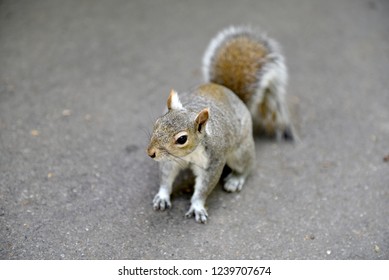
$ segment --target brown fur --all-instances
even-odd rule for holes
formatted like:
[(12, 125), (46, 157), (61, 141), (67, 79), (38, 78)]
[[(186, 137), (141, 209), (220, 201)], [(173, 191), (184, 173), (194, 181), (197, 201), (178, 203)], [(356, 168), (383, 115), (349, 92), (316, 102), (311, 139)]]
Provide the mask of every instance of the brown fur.
[(216, 83), (223, 85), (235, 92), (246, 104), (253, 94), (254, 88), (248, 88), (247, 85), (255, 85), (258, 81), (258, 73), (264, 63), (264, 58), (268, 52), (263, 45), (246, 36), (239, 36), (232, 39), (221, 46), (215, 55), (214, 60), (215, 62), (211, 80)]
[(200, 96), (204, 96), (208, 98), (210, 98), (216, 101), (218, 101), (224, 103), (227, 99), (227, 97), (225, 93), (224, 92), (223, 87), (222, 87), (219, 85), (211, 83), (207, 84), (205, 84), (200, 86), (198, 89), (198, 95)]

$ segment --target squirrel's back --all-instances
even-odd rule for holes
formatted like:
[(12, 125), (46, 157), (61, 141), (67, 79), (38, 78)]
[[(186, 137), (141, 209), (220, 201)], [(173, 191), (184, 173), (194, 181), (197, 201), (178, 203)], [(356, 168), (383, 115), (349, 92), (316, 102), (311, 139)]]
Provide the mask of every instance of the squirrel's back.
[(254, 122), (262, 129), (269, 134), (281, 134), (286, 138), (290, 137), (293, 138), (288, 112), (285, 99), (285, 89), (287, 82), (287, 71), (284, 59), (277, 42), (263, 34), (253, 30), (248, 27), (229, 27), (216, 35), (211, 41), (205, 52), (203, 59), (203, 74), (206, 82), (210, 82), (222, 85), (232, 90), (248, 107), (253, 117)]

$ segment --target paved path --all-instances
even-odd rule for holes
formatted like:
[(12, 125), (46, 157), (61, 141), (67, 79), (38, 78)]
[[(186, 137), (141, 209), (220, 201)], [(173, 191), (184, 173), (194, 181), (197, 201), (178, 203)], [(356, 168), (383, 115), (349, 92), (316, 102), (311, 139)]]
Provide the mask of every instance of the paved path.
[[(0, 7), (0, 259), (317, 259), (389, 259), (389, 162), (383, 159), (389, 155), (389, 2), (384, 0), (212, 1), (155, 1), (83, 1), (18, 1), (2, 0)], [(191, 197), (186, 188), (177, 188), (173, 196), (173, 209), (164, 213), (153, 212), (151, 202), (158, 188), (157, 165), (146, 156), (145, 149), (153, 121), (159, 114), (172, 87), (182, 91), (201, 82), (200, 62), (202, 54), (210, 38), (223, 27), (241, 22), (261, 27), (282, 44), (290, 72), (289, 103), (302, 143), (294, 145), (263, 139), (256, 140), (257, 169), (241, 193), (229, 194), (217, 187), (208, 200), (209, 223), (203, 226), (184, 218)]]

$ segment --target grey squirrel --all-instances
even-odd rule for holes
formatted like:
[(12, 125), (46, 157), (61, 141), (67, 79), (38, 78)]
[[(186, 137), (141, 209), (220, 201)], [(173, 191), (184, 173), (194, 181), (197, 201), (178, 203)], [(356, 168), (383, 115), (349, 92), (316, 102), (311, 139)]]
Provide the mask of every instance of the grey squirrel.
[(147, 150), (149, 156), (160, 163), (160, 188), (153, 201), (153, 209), (162, 211), (171, 207), (170, 197), (174, 180), (180, 171), (187, 168), (191, 168), (196, 178), (191, 204), (186, 216), (190, 217), (194, 216), (197, 222), (206, 223), (208, 216), (205, 206), (206, 199), (220, 179), (224, 166), (227, 165), (232, 171), (224, 180), (224, 189), (229, 192), (240, 191), (253, 168), (255, 161), (255, 148), (253, 136), (253, 125), (271, 135), (275, 135), (279, 138), (293, 139), (294, 133), (290, 122), (285, 99), (285, 88), (287, 81), (287, 72), (283, 57), (275, 41), (247, 27), (230, 27), (217, 34), (211, 41), (203, 56), (203, 72), (206, 83), (180, 95), (176, 91), (172, 90), (167, 101), (168, 112), (156, 120)]

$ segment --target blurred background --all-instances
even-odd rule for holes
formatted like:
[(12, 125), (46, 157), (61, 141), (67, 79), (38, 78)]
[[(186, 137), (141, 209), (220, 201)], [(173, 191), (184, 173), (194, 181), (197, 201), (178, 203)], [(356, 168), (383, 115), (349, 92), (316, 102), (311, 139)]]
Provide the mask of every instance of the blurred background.
[[(163, 1), (114, 1), (2, 0), (0, 4), (0, 259), (389, 259), (389, 253), (389, 15), (389, 2), (384, 0), (320, 0)], [(281, 44), (289, 71), (288, 102), (301, 142), (294, 145), (261, 138), (256, 139), (257, 166), (242, 192), (235, 194), (224, 193), (219, 185), (208, 199), (209, 223), (201, 225), (183, 217), (189, 205), (190, 190), (178, 186), (172, 197), (173, 209), (163, 213), (153, 212), (151, 201), (158, 188), (158, 165), (147, 157), (145, 151), (154, 120), (163, 111), (170, 88), (183, 91), (202, 82), (201, 57), (209, 41), (222, 27), (246, 23), (263, 30)]]

